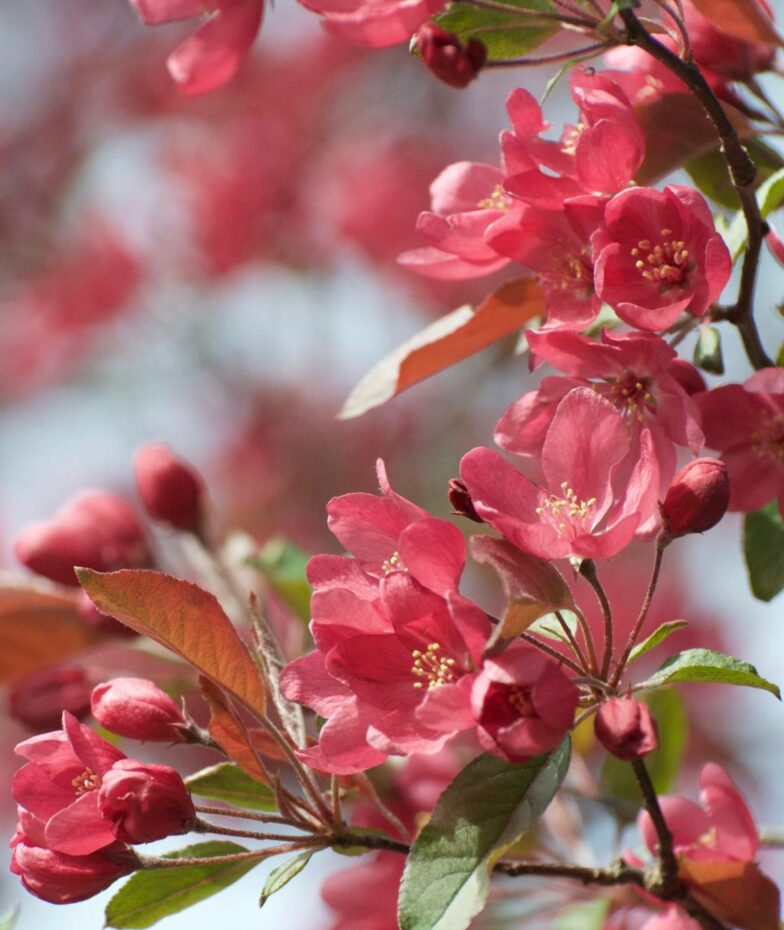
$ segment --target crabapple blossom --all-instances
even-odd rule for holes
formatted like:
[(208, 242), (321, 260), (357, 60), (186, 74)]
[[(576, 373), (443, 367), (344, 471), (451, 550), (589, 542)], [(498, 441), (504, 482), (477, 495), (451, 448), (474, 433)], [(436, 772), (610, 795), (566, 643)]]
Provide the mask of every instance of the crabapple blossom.
[(124, 862), (120, 856), (113, 857), (109, 854), (129, 852), (128, 848), (119, 842), (87, 855), (67, 855), (49, 848), (45, 835), (45, 822), (20, 806), (18, 812), (19, 820), (15, 834), (10, 843), (12, 849), (10, 869), (12, 873), (18, 875), (25, 888), (34, 895), (50, 903), (61, 904), (73, 903), (87, 899), (109, 887), (117, 879), (133, 871), (134, 867), (130, 859)]
[(641, 430), (639, 456), (630, 474), (624, 467), (630, 439), (622, 418), (613, 405), (589, 389), (580, 387), (569, 392), (560, 402), (544, 439), (541, 459), (544, 481), (538, 486), (489, 449), (476, 447), (461, 460), (461, 476), (481, 517), (520, 549), (545, 559), (574, 557), (583, 558), (606, 558), (621, 551), (655, 512), (659, 481), (650, 430)]
[(718, 459), (702, 458), (691, 462), (676, 475), (661, 506), (662, 521), (666, 532), (674, 537), (692, 533), (702, 533), (716, 525), (726, 513), (730, 492), (726, 465)]
[(261, 26), (264, 9), (264, 0), (187, 0), (129, 0), (145, 25), (154, 25), (209, 15), (208, 19), (197, 31), (170, 54), (167, 63), (170, 74), (182, 92), (191, 95), (202, 94), (221, 86), (233, 78), (250, 50)]
[(784, 516), (784, 369), (775, 367), (759, 370), (742, 384), (729, 384), (707, 392), (698, 398), (708, 447), (719, 450), (728, 472), (730, 485), (729, 511), (753, 512), (776, 498)]
[(596, 292), (601, 299), (609, 304), (626, 323), (639, 329), (661, 331), (671, 326), (685, 310), (695, 316), (702, 316), (721, 293), (729, 278), (732, 265), (728, 248), (715, 229), (710, 209), (702, 196), (692, 189), (669, 184), (663, 191), (647, 188), (633, 188), (613, 196), (605, 208), (604, 223), (592, 238)]
[(30, 761), (14, 775), (12, 790), (16, 802), (42, 822), (42, 841), (48, 849), (71, 856), (86, 856), (115, 844), (118, 839), (145, 842), (173, 833), (186, 832), (195, 814), (186, 789), (179, 775), (167, 766), (153, 766), (127, 759), (124, 754), (66, 711), (63, 715), (63, 729), (31, 738), (17, 745), (16, 752)]
[(93, 716), (106, 729), (121, 736), (141, 740), (178, 741), (184, 739), (180, 727), (185, 725), (185, 718), (176, 703), (151, 680), (136, 678), (116, 678), (99, 684), (91, 691), (90, 704)]
[(63, 710), (67, 710), (79, 719), (89, 714), (91, 685), (82, 667), (61, 665), (42, 669), (18, 679), (11, 687), (8, 698), (10, 716), (37, 733), (57, 726), (62, 717)]
[(629, 456), (631, 466), (639, 453), (639, 440), (644, 428), (650, 432), (659, 471), (660, 493), (664, 494), (675, 471), (677, 446), (685, 446), (696, 455), (704, 443), (698, 407), (681, 385), (695, 374), (698, 386), (704, 386), (693, 365), (678, 358), (674, 350), (659, 336), (646, 333), (615, 333), (604, 328), (599, 341), (568, 331), (531, 330), (526, 333), (534, 363), (547, 362), (567, 375), (545, 377), (536, 391), (528, 392), (508, 407), (496, 425), (494, 438), (502, 448), (520, 455), (540, 455), (545, 437), (560, 402), (569, 391), (578, 386), (588, 387), (615, 406), (626, 424), (630, 438)]
[(147, 512), (153, 519), (166, 523), (184, 532), (200, 533), (204, 516), (204, 481), (192, 466), (176, 455), (164, 443), (148, 443), (137, 450), (134, 456), (133, 465), (137, 489)]
[(477, 725), (478, 740), (484, 749), (512, 762), (522, 763), (535, 756), (554, 748), (572, 726), (579, 696), (577, 688), (556, 662), (531, 647), (512, 647), (498, 656), (486, 659), (472, 686), (471, 705)]
[(439, 12), (445, 4), (445, 0), (300, 0), (307, 8), (322, 15), (324, 27), (330, 32), (357, 44), (378, 48), (409, 41), (413, 33), (432, 15)]
[(658, 748), (658, 735), (656, 723), (648, 707), (644, 703), (628, 698), (612, 698), (602, 703), (596, 715), (594, 723), (596, 737), (609, 752), (621, 759), (629, 761), (642, 757)]
[(14, 542), (14, 553), (19, 561), (33, 572), (58, 583), (78, 587), (74, 566), (81, 566), (100, 571), (110, 571), (126, 567), (137, 568), (149, 563), (150, 555), (142, 528), (134, 511), (124, 499), (113, 493), (101, 490), (86, 490), (72, 497), (58, 510), (50, 521), (31, 524), (19, 531)]

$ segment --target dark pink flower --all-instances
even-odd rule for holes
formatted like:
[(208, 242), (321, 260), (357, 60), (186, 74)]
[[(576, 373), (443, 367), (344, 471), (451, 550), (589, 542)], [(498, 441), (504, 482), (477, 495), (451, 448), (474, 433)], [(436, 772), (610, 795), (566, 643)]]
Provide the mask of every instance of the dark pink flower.
[(264, 8), (264, 0), (139, 0), (129, 0), (145, 24), (154, 25), (209, 15), (207, 21), (169, 56), (167, 64), (171, 75), (183, 93), (191, 95), (206, 93), (224, 84), (233, 78), (250, 50), (261, 26)]
[(300, 755), (316, 768), (341, 773), (360, 771), (380, 763), (388, 754), (430, 753), (438, 751), (453, 734), (472, 725), (469, 703), (470, 686), (491, 630), (485, 613), (458, 595), (450, 594), (446, 600), (423, 588), (405, 572), (395, 572), (380, 582), (377, 601), (363, 601), (351, 592), (336, 590), (340, 598), (325, 596), (317, 603), (311, 628), (318, 650), (288, 664), (280, 680), (285, 696), (313, 708), (328, 721), (319, 733), (319, 744)]
[(164, 443), (148, 443), (138, 449), (134, 455), (133, 466), (137, 489), (147, 512), (155, 520), (167, 523), (181, 531), (199, 534), (202, 528), (204, 515), (204, 481), (192, 466), (174, 453)]
[(121, 736), (141, 740), (178, 741), (184, 739), (180, 727), (185, 725), (185, 719), (180, 709), (170, 696), (164, 692), (152, 681), (138, 678), (117, 678), (97, 685), (93, 690), (90, 700), (93, 716), (106, 729)]
[(722, 452), (721, 459), (727, 466), (730, 485), (729, 511), (753, 512), (774, 499), (778, 500), (780, 511), (784, 515), (784, 368), (772, 367), (756, 372), (743, 385), (730, 384), (699, 395), (698, 402), (702, 414), (707, 446)]
[(72, 497), (58, 510), (50, 521), (31, 524), (25, 527), (18, 533), (14, 542), (14, 553), (19, 561), (32, 571), (55, 582), (72, 586), (78, 586), (73, 566), (80, 566), (102, 571), (141, 567), (149, 561), (149, 552), (142, 528), (134, 511), (124, 499), (108, 491), (86, 490)]
[(627, 698), (612, 698), (602, 703), (596, 715), (594, 723), (596, 737), (609, 752), (626, 761), (633, 761), (653, 751), (658, 748), (658, 733), (656, 723), (648, 707), (644, 703)]
[(9, 712), (12, 718), (19, 721), (35, 732), (45, 731), (57, 726), (64, 709), (81, 719), (89, 713), (91, 685), (83, 669), (78, 666), (54, 666), (24, 676), (15, 682), (9, 692)]
[[(750, 862), (756, 857), (759, 845), (758, 829), (743, 796), (722, 766), (715, 763), (708, 763), (702, 767), (700, 778), (700, 798), (702, 806), (686, 798), (675, 796), (660, 797), (660, 805), (673, 837), (676, 855), (692, 860), (730, 860)], [(654, 854), (658, 841), (655, 829), (649, 815), (643, 811), (638, 818), (638, 826), (649, 850)]]
[(330, 32), (355, 43), (375, 48), (384, 47), (407, 41), (429, 17), (443, 8), (445, 0), (300, 0), (307, 8), (322, 15), (325, 28)]
[(543, 558), (607, 558), (623, 549), (656, 511), (659, 480), (650, 431), (645, 428), (640, 434), (639, 456), (630, 474), (625, 463), (630, 437), (619, 412), (610, 403), (587, 388), (575, 388), (559, 403), (542, 445), (543, 484), (537, 486), (490, 449), (477, 448), (468, 453), (461, 461), (461, 475), (480, 516), (522, 550)]
[(406, 859), (396, 853), (382, 852), (350, 868), (343, 869), (329, 876), (322, 885), (321, 894), (324, 901), (336, 914), (328, 930), (398, 930), (397, 906), (398, 890)]
[(661, 331), (672, 325), (684, 311), (700, 317), (720, 295), (729, 278), (732, 265), (729, 252), (721, 236), (716, 232), (710, 211), (703, 197), (692, 189), (671, 185), (661, 191), (650, 188), (632, 188), (613, 197), (605, 208), (604, 225), (593, 235), (594, 277), (598, 296), (611, 305), (626, 323), (640, 329)]
[(767, 71), (772, 67), (775, 57), (775, 47), (762, 42), (751, 42), (721, 29), (721, 23), (705, 17), (690, 0), (684, 0), (685, 23), (688, 30), (692, 54), (701, 68), (706, 69), (726, 80), (733, 81), (746, 81), (754, 77), (757, 73)]
[(572, 726), (579, 695), (576, 686), (563, 672), (557, 663), (531, 647), (512, 647), (498, 657), (486, 659), (480, 673), (474, 681), (471, 694), (471, 707), (476, 720), (478, 740), (484, 749), (513, 762), (522, 762), (554, 748)]
[[(377, 580), (396, 572), (405, 572), (429, 589), (441, 594), (456, 590), (465, 564), (466, 551), (463, 536), (455, 526), (447, 521), (431, 517), (426, 511), (394, 492), (389, 483), (383, 463), (379, 460), (377, 470), (382, 496), (360, 493), (355, 493), (333, 498), (327, 506), (329, 528), (341, 543), (356, 559), (363, 571)], [(319, 584), (314, 577), (312, 583)]]
[[(121, 751), (104, 740), (70, 714), (63, 712), (63, 730), (42, 734), (17, 745), (16, 752), (30, 761), (14, 775), (12, 791), (15, 801), (43, 823), (41, 845), (69, 856), (86, 856), (113, 845), (123, 830), (124, 818), (121, 805), (116, 812), (101, 792), (106, 779), (109, 786), (117, 786), (118, 776), (109, 774), (116, 768), (126, 775), (129, 769), (148, 782), (145, 789), (135, 785), (139, 807), (144, 811), (147, 832), (155, 832), (155, 824), (171, 826), (171, 782), (180, 777), (168, 767), (147, 766), (127, 759)], [(166, 791), (150, 783), (163, 778)], [(159, 768), (167, 770), (165, 776), (151, 772)], [(159, 832), (156, 839), (167, 834)]]
[(133, 844), (151, 842), (168, 836), (189, 832), (196, 818), (196, 812), (188, 790), (179, 774), (169, 766), (145, 763), (123, 758), (113, 765), (104, 775), (97, 795), (102, 815), (111, 823), (114, 834), (120, 841)]
[(106, 853), (130, 852), (120, 842), (99, 852), (79, 856), (67, 855), (48, 848), (43, 821), (19, 807), (19, 821), (15, 835), (11, 842), (12, 851), (10, 870), (19, 876), (25, 888), (34, 895), (50, 903), (61, 904), (73, 903), (87, 899), (109, 887), (117, 879), (133, 871), (135, 867), (129, 857), (124, 863), (119, 855), (116, 860)]
[(676, 475), (661, 506), (662, 521), (666, 532), (674, 537), (692, 533), (702, 533), (716, 525), (725, 514), (729, 502), (730, 490), (726, 464), (718, 460), (709, 458), (700, 458), (691, 462)]
[[(578, 386), (588, 387), (613, 405), (622, 417), (629, 433), (629, 468), (639, 457), (639, 441), (644, 429), (650, 432), (659, 471), (661, 497), (666, 492), (676, 467), (676, 446), (685, 446), (696, 455), (704, 444), (698, 408), (682, 385), (696, 374), (694, 366), (678, 358), (675, 352), (661, 337), (646, 333), (615, 333), (603, 330), (599, 341), (568, 331), (531, 330), (526, 333), (535, 364), (546, 362), (565, 373), (566, 377), (552, 376), (544, 378), (537, 390), (524, 395), (508, 407), (496, 425), (495, 440), (503, 448), (520, 455), (540, 455), (547, 432), (560, 402), (569, 391)], [(697, 375), (697, 387), (704, 386)]]
[(457, 36), (428, 21), (417, 31), (416, 46), (420, 53), (425, 64), (438, 78), (451, 86), (462, 88), (475, 79), (485, 62), (487, 54), (486, 48), (480, 40), (471, 38), (464, 46)]

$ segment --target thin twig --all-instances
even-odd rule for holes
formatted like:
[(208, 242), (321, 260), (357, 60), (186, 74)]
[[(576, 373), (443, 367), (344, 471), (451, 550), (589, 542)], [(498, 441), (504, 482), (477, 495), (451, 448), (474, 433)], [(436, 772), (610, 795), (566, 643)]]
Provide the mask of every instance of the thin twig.
[(585, 670), (579, 667), (576, 663), (554, 648), (544, 643), (532, 634), (527, 632), (524, 632), (519, 635), (521, 639), (568, 667), (577, 674), (581, 676), (585, 674)]
[(492, 68), (537, 66), (572, 60), (580, 60), (598, 55), (619, 44), (613, 40), (607, 40), (587, 46), (565, 52), (546, 56), (513, 58), (514, 59), (495, 59), (484, 64), (485, 69)]
[(243, 810), (237, 810), (212, 806), (205, 806), (199, 805), (194, 807), (198, 813), (202, 813), (230, 818), (250, 820), (262, 823), (267, 823), (292, 826), (313, 831), (313, 826), (300, 821), (294, 822), (286, 818), (275, 815), (254, 812)]
[(587, 658), (579, 644), (560, 610), (554, 612), (559, 624), (571, 646), (579, 664), (587, 671), (593, 671), (589, 666)]
[(646, 766), (642, 759), (636, 759), (631, 762), (632, 767), (643, 795), (644, 806), (652, 821), (656, 832), (658, 843), (658, 854), (661, 870), (661, 884), (655, 893), (666, 899), (671, 899), (676, 893), (679, 885), (678, 870), (678, 862), (674, 850), (674, 843), (672, 834), (660, 807), (657, 795)]
[(598, 577), (595, 564), (592, 559), (585, 559), (581, 562), (579, 572), (593, 589), (602, 610), (604, 625), (604, 646), (602, 662), (599, 676), (602, 680), (606, 680), (608, 676), (613, 653), (613, 621), (610, 603)]

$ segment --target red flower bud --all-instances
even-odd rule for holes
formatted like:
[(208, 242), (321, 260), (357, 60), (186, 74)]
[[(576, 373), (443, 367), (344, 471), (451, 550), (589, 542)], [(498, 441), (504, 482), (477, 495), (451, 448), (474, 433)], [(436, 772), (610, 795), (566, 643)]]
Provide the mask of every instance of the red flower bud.
[(78, 583), (73, 566), (82, 566), (101, 571), (141, 567), (149, 561), (149, 553), (141, 526), (133, 510), (125, 500), (110, 492), (98, 490), (83, 491), (68, 500), (56, 513), (51, 521), (35, 523), (22, 529), (14, 541), (14, 552), (18, 560), (32, 571), (55, 582), (76, 587)]
[(462, 88), (468, 85), (477, 75), (484, 65), (487, 54), (485, 45), (479, 40), (472, 37), (464, 47), (457, 36), (432, 23), (428, 22), (419, 28), (416, 38), (416, 45), (427, 67), (440, 79), (453, 87)]
[(656, 723), (648, 707), (643, 703), (630, 699), (613, 698), (602, 704), (595, 718), (595, 734), (604, 747), (615, 756), (626, 761), (632, 761), (649, 753), (658, 747), (658, 735)]
[(455, 514), (463, 516), (477, 523), (483, 523), (485, 522), (475, 509), (468, 489), (464, 482), (459, 478), (451, 478), (448, 484), (448, 497)]
[(729, 501), (730, 488), (726, 465), (718, 459), (702, 458), (691, 462), (674, 477), (661, 508), (661, 512), (665, 531), (673, 538), (692, 533), (702, 533), (716, 525), (725, 514)]
[(38, 733), (54, 729), (59, 726), (63, 710), (67, 710), (81, 720), (90, 712), (90, 695), (91, 687), (82, 668), (75, 666), (54, 666), (25, 676), (17, 681), (9, 693), (9, 712), (11, 717)]
[(183, 736), (178, 726), (187, 722), (174, 700), (151, 681), (138, 678), (118, 678), (99, 684), (93, 689), (90, 701), (93, 715), (98, 722), (108, 730), (121, 736), (141, 740), (181, 741)]
[(195, 821), (196, 813), (188, 790), (179, 774), (169, 766), (143, 763), (132, 759), (124, 759), (117, 762), (104, 775), (98, 794), (98, 803), (103, 817), (112, 822), (113, 831), (119, 840), (132, 844), (150, 842), (171, 835), (188, 832)]
[(204, 483), (200, 475), (185, 461), (174, 454), (164, 443), (149, 443), (137, 450), (133, 463), (138, 492), (149, 515), (156, 521), (167, 523), (182, 531), (199, 534), (203, 521)]

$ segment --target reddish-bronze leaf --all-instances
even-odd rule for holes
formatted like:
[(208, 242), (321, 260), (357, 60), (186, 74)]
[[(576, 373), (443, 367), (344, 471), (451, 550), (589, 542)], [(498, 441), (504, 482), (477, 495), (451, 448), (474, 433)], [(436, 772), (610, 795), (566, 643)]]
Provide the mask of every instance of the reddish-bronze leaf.
[(83, 623), (76, 609), (75, 595), (71, 592), (51, 590), (30, 579), (17, 576), (2, 575), (0, 579), (0, 683), (35, 671), (46, 666), (70, 659), (95, 643), (96, 637)]
[(200, 679), (200, 686), (210, 709), (211, 715), (208, 727), (211, 736), (220, 746), (229, 758), (250, 775), (266, 784), (270, 784), (269, 776), (258, 757), (262, 754), (260, 749), (254, 750), (250, 743), (252, 736), (249, 730), (243, 725), (229, 706), (221, 689), (203, 675)]
[(751, 42), (759, 42), (775, 45), (781, 45), (781, 39), (777, 34), (770, 19), (755, 0), (693, 0), (694, 6), (721, 29), (722, 31)]
[(204, 676), (212, 680), (257, 716), (264, 715), (265, 694), (256, 665), (249, 651), (215, 597), (194, 584), (162, 573), (145, 570), (125, 570), (109, 573), (100, 573), (87, 569), (76, 569), (80, 582), (98, 609), (121, 621), (142, 635), (146, 635), (179, 655), (193, 666)]
[(340, 419), (351, 419), (381, 405), (415, 384), (482, 350), (507, 335), (522, 328), (525, 323), (545, 312), (544, 294), (533, 279), (525, 278), (507, 283), (487, 298), (474, 311), (470, 306), (461, 307), (431, 324), (391, 353), (370, 371), (352, 390), (339, 415)]
[(717, 917), (740, 930), (779, 930), (780, 897), (778, 889), (774, 882), (761, 872), (757, 864), (752, 862), (693, 860), (681, 860), (680, 874), (696, 898)]

